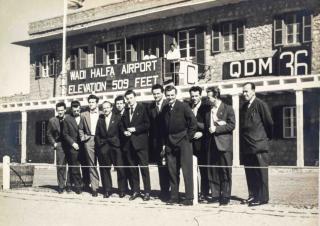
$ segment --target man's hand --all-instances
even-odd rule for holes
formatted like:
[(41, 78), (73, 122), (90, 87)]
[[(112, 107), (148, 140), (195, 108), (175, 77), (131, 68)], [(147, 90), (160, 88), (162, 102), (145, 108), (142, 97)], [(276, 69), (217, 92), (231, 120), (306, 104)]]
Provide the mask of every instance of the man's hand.
[(209, 130), (209, 131), (211, 134), (215, 132), (216, 130), (216, 126), (212, 126), (214, 127), (210, 127)]
[(202, 137), (203, 135), (203, 133), (199, 131), (195, 133), (194, 138), (194, 139), (198, 139)]
[(77, 143), (73, 143), (72, 146), (75, 150), (79, 150), (79, 145)]
[(128, 137), (129, 136), (131, 136), (131, 132), (128, 131), (124, 131), (124, 135)]
[(136, 131), (135, 127), (134, 127), (127, 128), (127, 131), (131, 132), (129, 133), (134, 133)]

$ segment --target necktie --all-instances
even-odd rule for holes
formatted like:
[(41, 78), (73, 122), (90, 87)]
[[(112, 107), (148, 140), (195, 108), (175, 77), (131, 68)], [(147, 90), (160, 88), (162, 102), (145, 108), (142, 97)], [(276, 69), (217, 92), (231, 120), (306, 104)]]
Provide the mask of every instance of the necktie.
[(133, 112), (133, 107), (130, 107), (130, 122), (132, 120)]
[(157, 103), (156, 108), (157, 114), (161, 113), (160, 112), (160, 105), (161, 104)]
[(107, 115), (105, 119), (106, 127), (107, 132), (108, 130), (109, 124), (108, 120), (109, 120)]

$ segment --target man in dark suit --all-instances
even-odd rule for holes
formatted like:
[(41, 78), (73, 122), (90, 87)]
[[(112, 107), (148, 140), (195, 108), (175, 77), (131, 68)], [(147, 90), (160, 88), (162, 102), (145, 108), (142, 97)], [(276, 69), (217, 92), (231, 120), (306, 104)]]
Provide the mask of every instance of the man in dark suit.
[(152, 102), (149, 106), (149, 112), (148, 112), (150, 119), (150, 128), (149, 132), (150, 144), (150, 150), (152, 151), (152, 155), (156, 159), (154, 159), (158, 166), (158, 170), (160, 189), (160, 196), (159, 196), (161, 200), (166, 201), (169, 197), (169, 172), (167, 167), (164, 161), (163, 161), (165, 157), (163, 147), (164, 143), (163, 134), (163, 117), (162, 110), (166, 102), (164, 96), (164, 91), (163, 87), (159, 84), (152, 85), (151, 91), (155, 101)]
[[(140, 169), (144, 186), (144, 195), (143, 200), (146, 201), (150, 200), (151, 185), (150, 184), (150, 176), (148, 166), (148, 132), (150, 124), (146, 109), (142, 104), (137, 103), (136, 98), (136, 94), (133, 90), (129, 90), (125, 92), (125, 97), (128, 103), (128, 107), (125, 111), (121, 119), (122, 120), (121, 129), (124, 136), (124, 140), (123, 149), (126, 154), (127, 159), (130, 166), (141, 166)], [(132, 167), (130, 170), (133, 181), (133, 193), (129, 200), (133, 200), (140, 196), (139, 168)]]
[[(104, 198), (109, 198), (111, 194), (112, 186), (112, 180), (110, 171), (112, 163), (115, 166), (123, 166), (122, 154), (120, 148), (120, 140), (119, 136), (120, 132), (120, 127), (121, 119), (119, 115), (112, 113), (112, 103), (108, 101), (104, 101), (102, 105), (104, 115), (101, 115), (98, 121), (95, 135), (95, 139), (97, 147), (97, 151), (99, 163), (103, 166), (110, 166), (110, 167), (100, 167), (100, 172), (102, 183), (104, 190)], [(117, 178), (119, 194), (119, 197), (122, 198), (125, 196), (125, 175), (124, 168), (116, 168), (117, 172)]]
[(72, 112), (71, 115), (66, 115), (64, 120), (63, 121), (63, 138), (67, 144), (68, 154), (68, 160), (67, 160), (70, 167), (71, 173), (71, 181), (74, 183), (75, 187), (75, 192), (79, 195), (82, 191), (82, 182), (81, 178), (80, 169), (79, 156), (80, 146), (79, 125), (81, 120), (80, 115), (80, 105), (79, 101), (72, 101), (71, 104), (71, 108)]
[(242, 161), (245, 167), (266, 167), (264, 168), (245, 168), (247, 182), (249, 194), (249, 198), (242, 203), (248, 203), (249, 206), (254, 206), (268, 203), (269, 199), (268, 178), (268, 162), (269, 158), (268, 154), (269, 148), (269, 142), (272, 137), (273, 121), (267, 104), (263, 101), (255, 96), (255, 83), (245, 83), (243, 87), (243, 95), (245, 102), (241, 110), (240, 130), (241, 138), (241, 153)]
[(181, 167), (182, 169), (185, 185), (186, 199), (180, 203), (186, 205), (193, 205), (193, 175), (192, 171), (193, 159), (193, 154), (191, 140), (193, 139), (197, 129), (197, 122), (193, 113), (188, 105), (176, 99), (177, 91), (175, 87), (170, 85), (165, 88), (165, 93), (168, 103), (163, 109), (164, 125), (164, 133), (165, 147), (170, 178), (170, 186), (171, 188), (169, 204), (171, 204), (179, 202), (179, 183), (180, 177), (179, 172)]
[[(199, 165), (207, 165), (207, 152), (205, 148), (204, 139), (204, 119), (206, 111), (208, 107), (205, 103), (201, 100), (202, 88), (198, 86), (194, 86), (189, 89), (190, 99), (190, 106), (197, 120), (197, 130), (194, 137), (192, 141), (193, 153), (197, 158)], [(205, 167), (199, 167), (200, 175), (200, 186), (199, 201), (204, 201), (207, 197), (209, 193), (208, 173), (208, 169)]]
[[(120, 116), (120, 118), (121, 118), (125, 110), (125, 107), (126, 105), (124, 96), (120, 95), (122, 96), (117, 96), (114, 101), (115, 109), (114, 107), (114, 112)], [(133, 182), (132, 178), (130, 174), (130, 168), (125, 168), (126, 184), (126, 191), (129, 191), (129, 185), (131, 190), (133, 187)], [(128, 161), (127, 163), (127, 158), (124, 156), (126, 155), (123, 150), (123, 138), (124, 136), (121, 132), (120, 137), (120, 142), (122, 154), (123, 160), (124, 165), (129, 165)]]
[(211, 104), (211, 109), (206, 113), (205, 118), (206, 145), (208, 153), (208, 164), (215, 166), (227, 166), (223, 168), (215, 167), (208, 168), (209, 182), (212, 194), (211, 203), (218, 202), (222, 205), (226, 205), (230, 202), (232, 179), (232, 167), (227, 167), (232, 165), (233, 138), (232, 133), (235, 127), (235, 116), (233, 108), (223, 103), (220, 98), (220, 89), (216, 87), (207, 88), (207, 95)]
[(95, 137), (96, 126), (98, 121), (100, 112), (99, 111), (98, 104), (99, 98), (94, 95), (89, 95), (88, 100), (89, 110), (81, 113), (81, 122), (79, 126), (79, 132), (81, 141), (84, 143), (84, 147), (86, 159), (86, 163), (90, 166), (89, 171), (91, 187), (92, 192), (92, 196), (95, 197), (98, 195), (97, 191), (99, 187), (99, 177), (96, 165), (97, 165), (97, 159), (95, 141), (94, 137)]
[(70, 179), (67, 172), (66, 167), (67, 160), (66, 155), (67, 155), (66, 151), (66, 144), (63, 139), (62, 135), (63, 127), (63, 122), (65, 115), (66, 110), (66, 106), (64, 102), (60, 102), (56, 104), (56, 109), (57, 115), (56, 117), (52, 117), (49, 121), (47, 131), (47, 137), (50, 143), (56, 151), (57, 176), (58, 186), (58, 190), (59, 194), (63, 193), (63, 192), (65, 188), (67, 192), (70, 192)]

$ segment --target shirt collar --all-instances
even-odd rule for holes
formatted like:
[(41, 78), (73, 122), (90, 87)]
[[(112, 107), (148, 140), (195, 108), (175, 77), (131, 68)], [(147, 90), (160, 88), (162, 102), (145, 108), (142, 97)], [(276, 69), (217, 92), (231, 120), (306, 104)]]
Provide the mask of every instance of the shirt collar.
[(253, 96), (250, 100), (248, 106), (251, 106), (252, 102), (254, 101), (256, 96)]
[(92, 111), (90, 109), (90, 114), (98, 114), (98, 109), (96, 107), (96, 109)]
[(221, 105), (222, 101), (218, 101), (218, 102), (217, 106), (213, 105), (212, 110), (215, 110), (219, 109), (220, 105)]
[(201, 104), (202, 103), (200, 99), (199, 103), (194, 106), (193, 109), (199, 109), (201, 105)]

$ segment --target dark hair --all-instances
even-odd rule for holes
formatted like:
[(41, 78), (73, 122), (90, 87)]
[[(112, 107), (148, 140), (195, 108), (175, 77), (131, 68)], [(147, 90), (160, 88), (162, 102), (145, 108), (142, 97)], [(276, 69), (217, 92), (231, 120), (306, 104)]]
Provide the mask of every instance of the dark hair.
[(255, 84), (251, 82), (247, 82), (243, 84), (243, 87), (247, 85), (250, 85), (252, 90), (255, 90)]
[(200, 96), (202, 93), (202, 88), (198, 86), (192, 86), (189, 90), (189, 94), (191, 94), (191, 92), (199, 92)]
[(136, 93), (132, 90), (130, 89), (126, 91), (124, 95), (125, 96), (132, 94), (135, 96), (136, 96)]
[(65, 110), (66, 108), (66, 104), (63, 102), (58, 102), (56, 105), (56, 109), (59, 107), (64, 107)]
[(81, 106), (80, 102), (76, 100), (74, 101), (72, 101), (71, 104), (71, 108), (77, 108)]
[(106, 103), (110, 104), (110, 107), (113, 107), (113, 105), (109, 100), (108, 102), (107, 100), (103, 102), (102, 105)]
[(158, 89), (160, 89), (163, 94), (164, 90), (164, 89), (162, 85), (158, 84), (154, 84), (151, 89), (151, 92), (153, 92), (153, 90)]
[(114, 101), (115, 104), (117, 101), (121, 101), (122, 100), (125, 104), (125, 101), (124, 96), (117, 96)]
[(170, 46), (174, 45), (172, 46), (174, 46), (176, 45), (172, 42), (171, 44), (170, 42)]
[(165, 93), (169, 91), (175, 90), (176, 95), (177, 94), (177, 90), (173, 85), (169, 85), (165, 87)]
[(95, 99), (97, 104), (99, 101), (99, 97), (95, 96), (97, 95), (90, 94), (92, 95), (89, 95), (88, 99), (87, 97), (88, 103), (90, 99)]
[(220, 99), (220, 89), (217, 87), (210, 87), (206, 89), (207, 93), (212, 92), (213, 93), (213, 97), (219, 99)]

